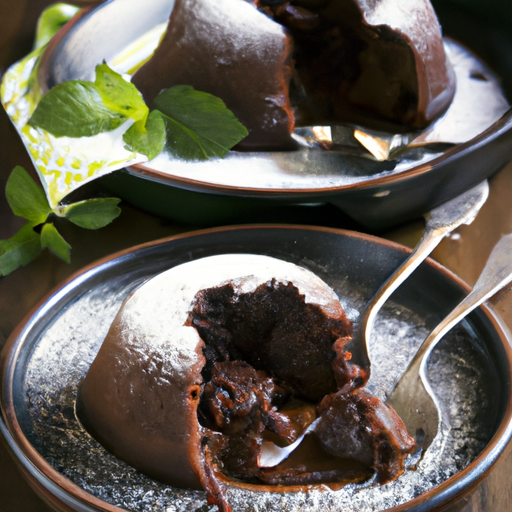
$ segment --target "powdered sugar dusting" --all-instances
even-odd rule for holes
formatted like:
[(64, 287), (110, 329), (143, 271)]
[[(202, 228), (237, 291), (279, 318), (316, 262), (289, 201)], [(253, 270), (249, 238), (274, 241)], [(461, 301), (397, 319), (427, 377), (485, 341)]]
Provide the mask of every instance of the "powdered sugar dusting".
[[(102, 343), (121, 304), (139, 283), (135, 282), (123, 283), (110, 282), (87, 290), (64, 308), (57, 319), (47, 326), (27, 360), (23, 379), (24, 415), (20, 420), (28, 438), (47, 461), (64, 476), (94, 496), (124, 509), (142, 512), (204, 512), (216, 510), (214, 506), (207, 504), (205, 493), (167, 486), (147, 478), (117, 459), (105, 450), (84, 431), (73, 413), (77, 388)], [(463, 325), (450, 335), (436, 348), (429, 368), (433, 383), (443, 405), (446, 425), (441, 437), (436, 440), (416, 470), (409, 470), (396, 481), (383, 486), (352, 485), (335, 492), (324, 488), (298, 493), (269, 493), (229, 486), (226, 490), (230, 504), (235, 511), (352, 512), (377, 512), (408, 501), (451, 477), (475, 459), (492, 436), (493, 421), (489, 420), (497, 414), (493, 398), (493, 368), (468, 325)], [(424, 338), (426, 328), (422, 316), (401, 306), (392, 303), (383, 309), (376, 322), (375, 333), (380, 346), (388, 349), (372, 353), (377, 380), (398, 370), (395, 359), (388, 356), (390, 351), (400, 352), (414, 346)], [(238, 255), (225, 267), (243, 276), (249, 262), (258, 261), (257, 268), (252, 264), (252, 276), (261, 274), (261, 278), (273, 269), (273, 274), (279, 266), (266, 268), (263, 260)], [(361, 290), (355, 285), (333, 279), (333, 287), (349, 310), (360, 307)], [(196, 282), (219, 281), (224, 271), (218, 271), (214, 280), (210, 268), (206, 268)], [(149, 281), (138, 290), (151, 290), (166, 281), (167, 277)], [(245, 290), (256, 286), (257, 280), (240, 278), (239, 285)], [(288, 278), (304, 279), (302, 271), (292, 271)], [(200, 270), (196, 264), (190, 264), (190, 269)]]
[(171, 379), (186, 375), (190, 368), (197, 364), (201, 356), (197, 349), (201, 342), (199, 335), (194, 327), (185, 325), (198, 291), (204, 289), (231, 283), (238, 294), (254, 291), (258, 286), (275, 278), (285, 284), (292, 282), (302, 291), (307, 302), (318, 304), (333, 313), (339, 310), (338, 299), (333, 290), (313, 273), (293, 264), (266, 256), (243, 254), (228, 254), (199, 259), (173, 268), (151, 279), (126, 300), (113, 324), (111, 340), (122, 345), (128, 350), (140, 354), (140, 358), (151, 360), (149, 354), (160, 353), (158, 360), (163, 360), (162, 372), (168, 372)]
[(423, 0), (380, 0), (376, 3), (375, 0), (364, 0), (361, 2), (366, 21), (373, 26), (384, 25), (400, 30), (407, 34), (414, 44), (417, 50), (428, 57), (429, 44), (431, 46), (433, 41), (440, 40), (441, 36), (441, 31), (435, 14), (430, 2)]

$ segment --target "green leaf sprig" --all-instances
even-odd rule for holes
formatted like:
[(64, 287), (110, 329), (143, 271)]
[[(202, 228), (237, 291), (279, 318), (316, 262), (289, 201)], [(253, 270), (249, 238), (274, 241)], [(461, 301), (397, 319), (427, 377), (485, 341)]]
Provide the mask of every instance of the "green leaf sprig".
[(46, 45), (51, 39), (79, 10), (77, 6), (65, 3), (56, 3), (50, 5), (43, 10), (37, 22), (36, 32), (34, 44), (34, 49), (40, 48)]
[(224, 158), (231, 148), (248, 135), (247, 130), (227, 107), (221, 99), (210, 94), (194, 90), (191, 86), (179, 85), (163, 91), (154, 100), (155, 112), (161, 116), (165, 123), (167, 131), (167, 141), (166, 148), (171, 154), (186, 160), (205, 160), (215, 157)]
[[(39, 102), (27, 124), (33, 127), (40, 128), (57, 137), (89, 137), (116, 129), (131, 118), (133, 122), (123, 135), (125, 149), (146, 155), (150, 161), (165, 149), (176, 158), (187, 160), (204, 160), (214, 157), (224, 158), (231, 148), (248, 135), (248, 131), (219, 98), (185, 85), (173, 87), (162, 92), (154, 101), (155, 109), (150, 110), (136, 87), (104, 63), (97, 66), (94, 81), (73, 80), (59, 84), (42, 96), (36, 86), (37, 65), (32, 72), (33, 94)], [(28, 221), (12, 238), (0, 241), (0, 276), (9, 274), (17, 268), (32, 261), (46, 248), (68, 263), (71, 248), (49, 219), (53, 216), (65, 218), (77, 225), (87, 229), (98, 229), (108, 224), (120, 214), (117, 198), (90, 199), (75, 203), (51, 207), (42, 188), (36, 184), (22, 167), (16, 166), (6, 185), (7, 200), (14, 214)], [(35, 48), (43, 47), (53, 35), (79, 9), (67, 4), (57, 4), (46, 10), (39, 22)]]
[(165, 148), (172, 156), (185, 160), (204, 160), (214, 157), (224, 158), (231, 148), (247, 136), (248, 131), (219, 98), (186, 85), (175, 86), (160, 93), (154, 101), (155, 110), (150, 111), (138, 89), (104, 63), (96, 67), (95, 82), (74, 80), (58, 84), (43, 96), (28, 122), (30, 126), (42, 128), (57, 137), (90, 137), (102, 132), (113, 130), (129, 119), (135, 121), (124, 134), (123, 139), (128, 150), (144, 154), (151, 160)]
[(6, 183), (6, 198), (14, 214), (23, 218), (28, 221), (14, 236), (6, 240), (0, 240), (0, 275), (7, 275), (19, 267), (27, 264), (39, 256), (43, 249), (47, 248), (53, 253), (68, 263), (70, 259), (71, 246), (67, 243), (50, 220), (52, 216), (65, 218), (76, 225), (88, 229), (97, 229), (107, 225), (120, 215), (121, 209), (117, 206), (121, 199), (113, 198), (94, 198), (66, 205), (60, 205), (55, 208), (51, 208), (42, 189), (21, 166), (16, 166)]

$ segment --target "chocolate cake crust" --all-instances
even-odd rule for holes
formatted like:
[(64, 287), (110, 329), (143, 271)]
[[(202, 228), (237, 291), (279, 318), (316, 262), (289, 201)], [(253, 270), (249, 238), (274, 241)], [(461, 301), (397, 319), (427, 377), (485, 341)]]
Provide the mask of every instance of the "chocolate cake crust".
[(294, 125), (294, 115), (289, 101), (288, 89), (291, 73), (291, 55), (293, 44), (285, 29), (244, 0), (176, 0), (165, 36), (153, 56), (134, 76), (132, 80), (150, 105), (161, 90), (177, 85), (187, 85), (221, 98), (244, 126), (248, 129), (249, 135), (237, 145), (236, 150), (256, 150), (296, 149), (296, 144), (290, 135)]
[(424, 129), (442, 115), (451, 103), (455, 90), (455, 75), (445, 53), (440, 26), (430, 0), (176, 0), (164, 38), (152, 57), (133, 77), (133, 81), (150, 105), (159, 92), (175, 85), (188, 85), (219, 97), (248, 130), (249, 135), (236, 146), (236, 150), (292, 150), (298, 147), (291, 134), (296, 126), (336, 125), (346, 124), (397, 133)]
[[(298, 266), (266, 256), (232, 254), (210, 257), (180, 265), (146, 282), (124, 302), (79, 389), (77, 399), (77, 415), (87, 431), (116, 456), (147, 475), (175, 486), (204, 490), (223, 512), (231, 510), (222, 493), (225, 485), (250, 486), (263, 490), (306, 490), (312, 485), (328, 485), (335, 487), (367, 479), (376, 472), (380, 482), (395, 478), (404, 470), (404, 460), (415, 447), (400, 419), (365, 391), (341, 385), (350, 355), (343, 349), (350, 336), (351, 326), (335, 293), (314, 274)], [(343, 431), (348, 442), (333, 441), (330, 434)]]

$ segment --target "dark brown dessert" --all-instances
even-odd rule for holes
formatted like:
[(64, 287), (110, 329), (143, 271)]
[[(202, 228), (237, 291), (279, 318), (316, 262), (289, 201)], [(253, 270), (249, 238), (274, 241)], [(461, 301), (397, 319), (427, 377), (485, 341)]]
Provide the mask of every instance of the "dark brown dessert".
[(150, 105), (157, 94), (172, 86), (185, 84), (221, 98), (250, 133), (239, 146), (245, 149), (271, 150), (280, 149), (292, 149), (296, 146), (290, 135), (294, 125), (293, 116), (288, 93), (288, 86), (291, 76), (291, 61), (292, 41), (285, 29), (244, 0), (231, 1), (221, 0), (177, 0), (164, 38), (153, 56), (134, 76), (133, 81)]
[(444, 51), (441, 29), (429, 0), (258, 0), (260, 7), (289, 30), (295, 44), (294, 58), (295, 63), (290, 92), (298, 126), (349, 123), (396, 132), (425, 128), (441, 115), (449, 106), (455, 90), (454, 75)]
[(395, 132), (423, 129), (444, 113), (450, 104), (455, 90), (454, 75), (444, 51), (441, 30), (431, 4), (428, 0), (255, 0), (177, 0), (170, 19), (166, 35), (152, 58), (134, 75), (133, 80), (149, 104), (159, 92), (174, 85), (186, 84), (220, 97), (248, 129), (250, 135), (236, 147), (245, 150), (291, 149), (295, 146), (290, 134), (295, 126), (350, 124)]
[[(205, 489), (210, 499), (226, 512), (230, 509), (223, 496), (222, 484), (250, 486), (267, 490), (305, 490), (316, 483), (336, 487), (374, 477), (380, 482), (392, 480), (404, 472), (404, 460), (416, 446), (395, 412), (362, 388), (354, 388), (353, 370), (346, 347), (353, 329), (333, 291), (313, 274), (295, 265), (263, 256), (227, 255), (198, 260), (175, 268), (148, 282), (124, 303), (78, 392), (77, 413), (85, 428), (110, 451), (144, 473), (175, 486)], [(206, 287), (194, 290), (200, 282)]]

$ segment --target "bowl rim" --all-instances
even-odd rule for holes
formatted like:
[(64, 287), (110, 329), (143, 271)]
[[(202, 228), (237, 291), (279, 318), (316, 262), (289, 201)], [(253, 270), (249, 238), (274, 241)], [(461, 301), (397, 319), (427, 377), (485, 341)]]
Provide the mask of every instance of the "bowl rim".
[[(133, 176), (163, 184), (189, 190), (221, 195), (230, 195), (248, 197), (296, 199), (321, 196), (326, 198), (345, 192), (362, 191), (385, 187), (400, 182), (412, 180), (450, 164), (480, 149), (512, 129), (512, 103), (509, 108), (502, 116), (486, 129), (470, 140), (463, 143), (458, 143), (444, 150), (442, 154), (424, 162), (401, 171), (372, 175), (366, 175), (361, 179), (351, 183), (329, 186), (295, 188), (257, 187), (222, 184), (190, 178), (155, 169), (150, 162), (128, 165), (123, 168)], [(116, 0), (107, 0), (99, 5), (86, 7), (78, 12), (50, 41), (42, 56), (39, 68), (39, 81), (46, 84), (42, 77), (47, 77), (47, 69), (53, 58), (53, 54), (59, 47), (65, 39), (97, 12), (113, 3)], [(253, 153), (262, 156), (283, 152), (261, 151)], [(242, 156), (245, 152), (236, 152)], [(444, 38), (449, 40), (450, 36)]]
[[(75, 272), (55, 287), (36, 304), (10, 335), (2, 351), (0, 359), (1, 388), (0, 401), (1, 410), (0, 429), (18, 460), (23, 465), (24, 475), (40, 496), (53, 504), (63, 501), (48, 488), (48, 483), (64, 495), (64, 503), (80, 500), (95, 509), (110, 512), (119, 512), (123, 509), (104, 501), (89, 493), (54, 469), (26, 438), (18, 421), (13, 403), (13, 385), (14, 371), (25, 336), (38, 320), (39, 315), (66, 295), (73, 285), (87, 279), (91, 275), (140, 250), (168, 244), (178, 240), (212, 234), (251, 230), (278, 229), (323, 232), (348, 237), (354, 237), (407, 254), (412, 250), (395, 242), (375, 236), (349, 230), (322, 227), (277, 225), (243, 225), (205, 229), (179, 234), (140, 244), (114, 253), (98, 260)], [(512, 397), (509, 392), (508, 401), (497, 429), (488, 444), (476, 458), (465, 468), (444, 482), (421, 495), (403, 504), (387, 509), (386, 512), (424, 512), (447, 504), (472, 491), (487, 477), (503, 454), (506, 446), (512, 438)], [(502, 342), (501, 347), (506, 355), (509, 384), (512, 377), (512, 335), (502, 320), (492, 308), (484, 304), (480, 308)], [(429, 257), (425, 263), (446, 277), (467, 293), (471, 289), (462, 279)], [(76, 510), (66, 508), (62, 510)]]
[[(408, 180), (412, 180), (428, 173), (434, 172), (441, 166), (452, 164), (461, 158), (466, 157), (490, 143), (512, 129), (512, 105), (496, 122), (471, 140), (457, 144), (446, 150), (440, 155), (428, 161), (399, 172), (392, 172), (388, 174), (379, 174), (374, 177), (370, 176), (356, 182), (327, 187), (282, 188), (254, 187), (219, 184), (176, 175), (150, 167), (150, 162), (135, 164), (124, 167), (128, 174), (144, 179), (180, 188), (201, 192), (216, 194), (248, 197), (277, 198), (315, 197), (321, 195), (327, 199), (331, 195), (336, 195), (341, 192), (360, 191), (387, 186)], [(261, 156), (270, 152), (259, 152)]]

